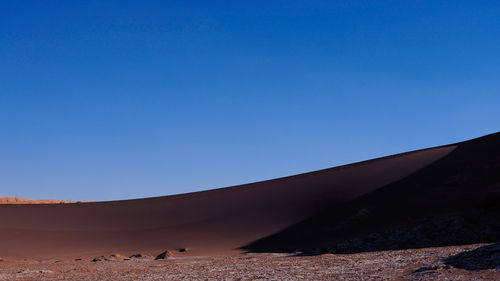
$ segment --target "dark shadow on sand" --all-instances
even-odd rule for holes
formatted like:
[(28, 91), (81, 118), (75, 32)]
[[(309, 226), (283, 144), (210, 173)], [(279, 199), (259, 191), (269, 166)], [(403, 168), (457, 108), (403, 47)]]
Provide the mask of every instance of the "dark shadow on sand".
[(500, 241), (500, 133), (490, 135), (458, 144), (454, 151), (423, 169), (405, 178), (350, 201), (336, 204), (299, 223), (272, 235), (262, 238), (240, 248), (249, 252), (274, 252), (289, 253), (300, 251), (306, 254), (319, 254), (327, 252), (338, 253), (352, 253), (374, 251), (459, 245), (479, 243), (492, 243)]
[(472, 270), (500, 269), (500, 242), (495, 244), (486, 246), (478, 248), (474, 250), (464, 252), (448, 258), (444, 260), (445, 264), (458, 268), (469, 270), (474, 271)]

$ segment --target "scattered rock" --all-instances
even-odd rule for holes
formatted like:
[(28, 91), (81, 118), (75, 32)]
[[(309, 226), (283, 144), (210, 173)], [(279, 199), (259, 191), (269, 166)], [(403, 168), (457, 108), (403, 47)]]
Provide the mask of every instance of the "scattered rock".
[(54, 259), (50, 259), (46, 260), (40, 260), (39, 263), (44, 264), (51, 264), (58, 263), (61, 261)]
[[(122, 255), (118, 254), (112, 254), (108, 256), (101, 256), (97, 257), (92, 260), (93, 262), (108, 261), (121, 261), (126, 259), (126, 257)], [(76, 260), (80, 260), (82, 259), (78, 259)], [(139, 253), (138, 255), (140, 255)]]
[[(412, 280), (416, 281), (439, 280), (497, 280), (500, 272), (495, 263), (488, 265), (497, 255), (496, 247), (488, 244), (470, 245), (374, 252), (368, 252), (346, 255), (341, 254), (311, 255), (307, 252), (300, 256), (290, 256), (285, 253), (276, 254), (262, 253), (248, 253), (244, 255), (181, 257), (188, 254), (178, 253), (178, 248), (170, 249), (178, 259), (169, 258), (153, 262), (154, 256), (148, 256), (149, 252), (144, 252), (140, 255), (148, 257), (129, 261), (89, 262), (93, 259), (83, 257), (81, 262), (74, 261), (74, 256), (71, 260), (55, 264), (47, 263), (27, 263), (8, 260), (0, 265), (0, 280), (86, 280), (90, 279), (95, 280), (162, 280), (166, 278), (179, 281), (187, 276), (192, 280), (223, 280), (229, 277), (236, 280), (260, 279), (267, 280), (304, 280), (308, 279), (321, 280), (397, 280)], [(487, 263), (485, 269), (469, 271), (446, 264), (446, 260), (451, 257), (453, 261), (461, 254), (459, 261), (468, 265), (476, 260)], [(322, 245), (316, 248), (320, 251), (322, 247), (328, 245)], [(109, 259), (109, 253), (102, 256)]]
[(41, 261), (33, 259), (24, 259), (22, 260), (26, 263), (42, 263)]
[(98, 256), (100, 257), (96, 257), (91, 261), (94, 262), (109, 261), (109, 259), (104, 256)]
[(109, 260), (120, 261), (125, 259), (126, 257), (122, 255), (118, 254), (111, 254), (108, 258)]
[(417, 273), (421, 272), (432, 271), (438, 270), (440, 268), (436, 265), (432, 265), (434, 266), (424, 266), (417, 269), (413, 271), (413, 273)]
[(52, 274), (56, 272), (49, 270), (36, 270), (22, 269), (18, 271), (15, 273), (20, 274)]
[(82, 258), (76, 258), (75, 261), (82, 261)]
[(180, 252), (185, 252), (189, 251), (189, 248), (181, 248), (177, 250)]
[(167, 259), (165, 258), (169, 257), (172, 257), (173, 255), (173, 253), (171, 251), (167, 250), (163, 252), (156, 256), (155, 260)]

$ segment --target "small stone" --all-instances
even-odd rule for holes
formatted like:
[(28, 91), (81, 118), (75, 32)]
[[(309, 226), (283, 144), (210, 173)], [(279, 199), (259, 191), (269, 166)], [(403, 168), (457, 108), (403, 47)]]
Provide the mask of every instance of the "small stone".
[(109, 257), (110, 260), (118, 261), (123, 260), (127, 257), (124, 256), (119, 254), (111, 254)]
[(163, 252), (156, 256), (155, 260), (159, 260), (166, 259), (168, 257), (172, 257), (173, 255), (173, 253), (171, 251), (167, 250)]
[(108, 261), (109, 259), (103, 256), (100, 256), (95, 258), (91, 261), (94, 262)]

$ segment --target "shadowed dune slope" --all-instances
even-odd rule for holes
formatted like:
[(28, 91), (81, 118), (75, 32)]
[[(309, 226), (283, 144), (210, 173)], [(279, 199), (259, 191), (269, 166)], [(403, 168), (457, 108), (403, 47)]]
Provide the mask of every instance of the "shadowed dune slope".
[(353, 199), (333, 204), (307, 219), (284, 230), (253, 242), (243, 248), (250, 251), (281, 252), (299, 249), (309, 253), (314, 253), (321, 249), (338, 253), (348, 253), (368, 251), (443, 246), (500, 241), (500, 133), (490, 135), (457, 144), (454, 150), (441, 159), (410, 175)]
[[(68, 204), (16, 205), (0, 205), (0, 256), (8, 258), (71, 258), (114, 253), (158, 253), (166, 249), (189, 247), (191, 255), (228, 254), (239, 252), (238, 248), (282, 232), (330, 208), (358, 200), (378, 190), (401, 182), (410, 177), (414, 177), (427, 168), (453, 156), (456, 148), (460, 149), (467, 143), (445, 146), (416, 151), (357, 163), (284, 178), (200, 192), (162, 197), (119, 201)], [(380, 197), (381, 202), (386, 202), (385, 197), (392, 198), (391, 192)], [(464, 157), (475, 157), (472, 152)], [(392, 188), (406, 189), (405, 185)], [(268, 249), (264, 246), (258, 249)]]

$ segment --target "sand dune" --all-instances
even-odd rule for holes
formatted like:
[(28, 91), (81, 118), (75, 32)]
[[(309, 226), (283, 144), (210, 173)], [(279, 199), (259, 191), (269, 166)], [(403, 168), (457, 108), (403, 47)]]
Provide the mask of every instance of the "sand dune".
[[(5, 258), (65, 258), (88, 257), (113, 253), (129, 254), (136, 253), (159, 253), (167, 249), (190, 248), (189, 255), (231, 254), (247, 250), (267, 250), (286, 249), (298, 245), (296, 234), (303, 235), (303, 230), (285, 235), (287, 246), (272, 239), (296, 226), (341, 206), (373, 196), (383, 205), (399, 196), (406, 196), (405, 190), (409, 185), (401, 184), (418, 176), (424, 171), (444, 161), (452, 166), (454, 162), (481, 161), (474, 157), (474, 144), (488, 142), (500, 146), (500, 133), (467, 142), (410, 152), (284, 178), (200, 192), (170, 196), (132, 200), (70, 204), (18, 204), (0, 205), (0, 255)], [(309, 244), (316, 239), (311, 236), (307, 236)], [(278, 247), (273, 247), (266, 242), (277, 243)], [(456, 158), (457, 152), (466, 149), (467, 153), (460, 152)], [(417, 208), (408, 198), (409, 205)]]

